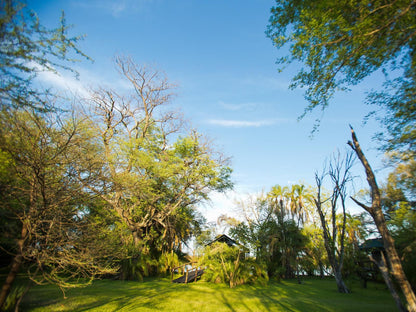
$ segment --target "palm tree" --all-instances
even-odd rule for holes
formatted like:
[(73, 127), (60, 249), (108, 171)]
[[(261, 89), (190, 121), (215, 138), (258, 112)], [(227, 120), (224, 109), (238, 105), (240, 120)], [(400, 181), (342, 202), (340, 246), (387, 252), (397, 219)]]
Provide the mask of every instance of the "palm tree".
[[(287, 206), (289, 202), (288, 197), (289, 192), (289, 188), (287, 186), (283, 187), (279, 185), (277, 185), (272, 187), (271, 191), (267, 194), (267, 197), (270, 201), (271, 206), (277, 215), (280, 220), (282, 223), (284, 219), (286, 214)], [(280, 211), (277, 210), (279, 209)]]
[(291, 188), (291, 210), (294, 221), (294, 217), (297, 217), (297, 222), (298, 226), (302, 225), (310, 220), (310, 210), (306, 209), (307, 203), (313, 201), (313, 196), (307, 189), (304, 184), (294, 184)]

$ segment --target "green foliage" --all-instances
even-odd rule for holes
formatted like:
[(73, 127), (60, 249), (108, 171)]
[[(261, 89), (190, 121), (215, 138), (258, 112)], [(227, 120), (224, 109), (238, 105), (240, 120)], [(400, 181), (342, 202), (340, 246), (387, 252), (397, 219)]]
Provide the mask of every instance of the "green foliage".
[[(163, 76), (154, 70), (136, 65), (130, 58), (118, 57), (116, 62), (125, 79), (132, 83), (133, 93), (126, 97), (112, 91), (102, 89), (92, 94), (91, 101), (95, 111), (87, 117), (95, 134), (99, 134), (97, 142), (98, 148), (93, 161), (98, 164), (86, 176), (97, 176), (101, 183), (93, 184), (84, 181), (91, 191), (101, 197), (110, 207), (131, 236), (131, 247), (130, 258), (139, 260), (145, 255), (155, 264), (162, 255), (174, 252), (181, 253), (182, 244), (200, 232), (204, 219), (196, 209), (196, 204), (208, 199), (209, 192), (229, 189), (232, 185), (230, 180), (231, 170), (219, 153), (213, 151), (209, 143), (201, 135), (194, 131), (189, 132), (181, 127), (181, 121), (172, 113), (161, 108), (169, 101), (171, 87)], [(157, 265), (149, 274), (157, 274)]]
[(33, 88), (32, 81), (40, 71), (50, 71), (55, 72), (58, 68), (75, 72), (67, 64), (77, 61), (74, 55), (89, 59), (76, 45), (82, 36), (71, 37), (68, 32), (71, 27), (66, 24), (65, 16), (63, 12), (58, 28), (52, 29), (47, 29), (41, 25), (35, 12), (28, 9), (23, 1), (7, 0), (0, 0), (0, 71), (2, 78), (0, 93), (1, 105), (22, 107), (27, 106), (39, 109), (48, 109), (52, 108), (42, 96), (49, 92)]
[(229, 246), (224, 243), (216, 242), (206, 247), (202, 260), (201, 261), (201, 265), (205, 266), (205, 271), (203, 277), (203, 279), (216, 283), (226, 283), (231, 289), (238, 285), (246, 284), (250, 284), (258, 282), (262, 284), (267, 283), (268, 277), (263, 267), (251, 258), (245, 256), (244, 251), (240, 248), (236, 246)]
[(385, 195), (383, 199), (385, 206), (389, 209), (393, 209), (394, 204), (400, 202), (405, 201), (414, 206), (415, 206), (416, 192), (416, 162), (415, 158), (411, 157), (411, 153), (394, 153), (389, 155), (395, 165), (392, 172), (388, 175), (387, 184), (385, 190)]
[[(377, 133), (377, 138), (383, 143), (382, 148), (389, 152), (400, 152), (399, 157), (401, 158), (414, 159), (416, 155), (416, 146), (415, 148), (416, 136), (415, 124), (416, 116), (416, 69), (416, 60), (410, 60), (411, 63), (403, 65), (404, 69), (404, 73), (395, 78), (388, 79), (384, 82), (382, 90), (374, 90), (367, 96), (367, 103), (377, 105), (384, 109), (382, 116), (375, 116), (380, 122), (385, 130)], [(414, 53), (410, 48), (412, 55), (405, 60), (414, 58)]]
[(25, 292), (25, 287), (20, 285), (13, 287), (8, 296), (2, 308), (2, 311), (16, 311), (15, 308), (19, 300), (21, 299)]
[[(344, 0), (304, 0), (298, 1), (276, 0), (276, 4), (272, 9), (267, 34), (273, 41), (277, 48), (288, 47), (290, 54), (280, 58), (278, 63), (287, 64), (295, 61), (303, 64), (302, 68), (293, 78), (292, 88), (306, 88), (305, 97), (309, 103), (303, 115), (318, 107), (324, 110), (337, 90), (347, 90), (349, 86), (355, 85), (377, 70), (383, 69), (387, 79), (382, 92), (373, 92), (367, 101), (383, 106), (387, 114), (382, 118), (382, 124), (386, 126), (388, 135), (380, 136), (383, 140), (387, 140), (388, 148), (399, 148), (414, 150), (416, 135), (414, 128), (415, 112), (415, 83), (416, 73), (415, 32), (416, 26), (414, 1), (410, 0), (387, 1), (363, 0), (356, 1)], [(392, 79), (387, 74), (387, 69), (393, 69)]]
[(158, 264), (157, 260), (153, 259), (150, 255), (142, 254), (133, 258), (133, 257), (126, 258), (121, 260), (121, 267), (120, 265), (121, 274), (120, 279), (125, 280), (130, 280), (143, 281), (143, 278), (149, 276), (150, 274), (155, 275), (153, 271), (157, 268)]
[(383, 211), (388, 221), (388, 228), (395, 241), (395, 246), (401, 259), (404, 270), (409, 281), (413, 287), (416, 285), (416, 259), (415, 255), (416, 241), (416, 206), (415, 197), (416, 183), (415, 175), (416, 171), (415, 160), (406, 157), (402, 158), (404, 154), (395, 154), (389, 156), (396, 157), (400, 157), (400, 162), (395, 166), (393, 171), (389, 175), (386, 184), (381, 188), (382, 196), (382, 203)]
[(306, 110), (310, 110), (319, 105), (324, 107), (328, 104), (328, 100), (337, 89), (346, 89), (347, 85), (355, 85), (368, 75), (383, 66), (393, 63), (397, 66), (408, 68), (412, 67), (415, 62), (413, 51), (414, 33), (415, 27), (413, 2), (408, 0), (394, 1), (387, 4), (383, 1), (366, 0), (362, 1), (335, 1), (331, 0), (301, 1), (292, 1), (278, 0), (273, 8), (267, 34), (279, 49), (289, 43), (291, 56), (281, 58), (279, 62), (284, 63), (296, 60), (304, 63), (305, 67), (294, 77), (294, 86), (307, 87), (306, 96), (311, 103)]
[(300, 261), (301, 266), (304, 271), (310, 276), (314, 276), (317, 270), (322, 279), (325, 275), (325, 269), (330, 266), (325, 249), (322, 229), (316, 224), (310, 224), (302, 229), (303, 236), (308, 237), (305, 247), (305, 252), (306, 256), (302, 257)]
[[(364, 215), (353, 216), (355, 215), (346, 214), (345, 240), (345, 244), (344, 259), (342, 269), (342, 273), (345, 278), (348, 278), (352, 276), (361, 276), (363, 268), (361, 267), (361, 263), (365, 258), (367, 261), (367, 256), (364, 251), (360, 250), (359, 245), (365, 241), (368, 237), (368, 234), (364, 220)], [(342, 223), (342, 216), (338, 214), (338, 223)]]
[(415, 254), (416, 246), (416, 211), (407, 202), (401, 202), (396, 210), (391, 214), (391, 218), (389, 222), (389, 228), (395, 241), (396, 247), (401, 258), (403, 267), (407, 277), (412, 286), (416, 286), (416, 258)]
[[(2, 163), (0, 174), (0, 213), (5, 219), (1, 223), (2, 246), (8, 253), (20, 255), (27, 265), (28, 271), (32, 279), (41, 282), (45, 281), (55, 283), (63, 287), (71, 287), (78, 282), (72, 278), (93, 279), (95, 275), (115, 272), (113, 260), (119, 255), (119, 248), (109, 238), (113, 235), (104, 227), (109, 220), (104, 221), (99, 216), (99, 208), (102, 202), (90, 195), (77, 178), (77, 173), (73, 168), (85, 166), (80, 156), (84, 147), (81, 132), (82, 128), (76, 120), (66, 119), (63, 113), (60, 118), (52, 113), (44, 114), (20, 110), (9, 109), (0, 111), (0, 147), (2, 158), (9, 160)], [(102, 239), (108, 242), (103, 245), (98, 242)]]
[(280, 278), (280, 277), (293, 278), (298, 268), (298, 263), (299, 257), (307, 241), (306, 237), (302, 233), (299, 225), (306, 216), (305, 207), (302, 199), (307, 194), (301, 194), (303, 187), (293, 187), (291, 192), (288, 187), (275, 186), (266, 196), (255, 198), (254, 201), (239, 204), (244, 213), (245, 221), (230, 228), (230, 234), (248, 247), (255, 256), (257, 262), (266, 266), (269, 277)]
[(166, 252), (162, 254), (162, 255), (159, 259), (159, 273), (165, 276), (170, 275), (172, 272), (173, 268), (178, 267), (180, 263), (179, 260), (178, 255), (172, 251), (169, 253)]

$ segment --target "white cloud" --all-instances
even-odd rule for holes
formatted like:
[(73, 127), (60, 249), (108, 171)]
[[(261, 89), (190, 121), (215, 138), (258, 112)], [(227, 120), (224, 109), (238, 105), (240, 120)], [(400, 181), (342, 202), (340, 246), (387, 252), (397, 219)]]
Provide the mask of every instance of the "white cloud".
[(206, 122), (213, 125), (215, 125), (225, 127), (243, 128), (248, 127), (256, 127), (269, 126), (277, 123), (277, 120), (265, 120), (255, 121), (235, 120), (215, 119), (211, 119)]
[(248, 198), (255, 196), (259, 196), (260, 192), (251, 192), (240, 190), (231, 190), (224, 193), (216, 192), (212, 192), (209, 197), (210, 197), (210, 201), (201, 205), (199, 208), (200, 212), (204, 215), (208, 222), (217, 222), (219, 216), (224, 215), (238, 219), (242, 219), (242, 214), (238, 207), (237, 202), (241, 201), (246, 202)]
[(111, 0), (94, 0), (90, 1), (77, 1), (73, 4), (84, 9), (102, 10), (107, 12), (117, 18), (123, 14), (127, 12), (137, 12), (143, 9), (146, 4), (155, 1), (153, 0), (117, 0), (119, 1)]
[(37, 82), (48, 88), (52, 87), (61, 91), (69, 92), (83, 98), (89, 98), (91, 90), (97, 89), (97, 87), (102, 87), (106, 89), (114, 89), (122, 92), (129, 91), (133, 88), (130, 83), (118, 75), (114, 75), (106, 77), (102, 76), (97, 76), (97, 74), (82, 68), (74, 68), (75, 71), (79, 73), (79, 78), (77, 79), (75, 74), (67, 71), (55, 72), (42, 68), (40, 65), (32, 64), (33, 67), (37, 69)]
[(232, 111), (236, 111), (245, 110), (252, 111), (256, 109), (259, 105), (258, 103), (245, 103), (237, 104), (227, 103), (220, 101), (219, 103), (221, 107), (227, 110)]
[(38, 80), (42, 83), (53, 86), (55, 88), (65, 91), (69, 91), (74, 94), (85, 98), (89, 96), (89, 93), (85, 86), (81, 81), (76, 79), (75, 77), (63, 75), (49, 71), (43, 71), (38, 74)]

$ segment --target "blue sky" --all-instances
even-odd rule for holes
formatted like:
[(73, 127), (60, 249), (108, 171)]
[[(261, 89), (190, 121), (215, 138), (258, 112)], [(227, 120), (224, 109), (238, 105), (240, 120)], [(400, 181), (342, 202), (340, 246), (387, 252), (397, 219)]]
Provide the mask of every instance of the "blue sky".
[[(69, 24), (73, 24), (72, 34), (86, 34), (85, 39), (80, 44), (80, 48), (95, 61), (84, 61), (75, 65), (80, 75), (80, 82), (65, 75), (59, 78), (49, 76), (49, 82), (77, 89), (87, 85), (101, 84), (114, 87), (120, 86), (120, 79), (113, 64), (115, 55), (129, 55), (139, 64), (149, 64), (165, 72), (171, 82), (178, 85), (173, 105), (181, 109), (186, 119), (200, 132), (211, 138), (218, 149), (231, 158), (234, 175), (235, 189), (225, 195), (213, 194), (212, 203), (201, 208), (211, 222), (221, 213), (232, 214), (233, 201), (248, 194), (269, 190), (274, 184), (287, 185), (301, 181), (313, 185), (315, 171), (321, 170), (325, 159), (338, 149), (344, 150), (350, 134), (348, 125), (353, 124), (363, 148), (376, 171), (382, 168), (382, 156), (376, 149), (378, 144), (371, 139), (379, 126), (372, 121), (364, 126), (363, 117), (373, 108), (364, 104), (364, 91), (381, 84), (376, 75), (368, 79), (350, 92), (337, 94), (330, 106), (324, 113), (317, 111), (297, 121), (307, 104), (302, 95), (302, 90), (287, 90), (290, 80), (300, 65), (289, 66), (283, 73), (279, 73), (274, 61), (286, 51), (278, 51), (265, 35), (270, 9), (275, 2), (271, 0), (240, 1), (234, 0), (118, 0), (71, 0), (59, 1), (36, 0), (28, 2), (29, 7), (37, 12), (42, 24), (49, 27), (57, 26), (62, 9)], [(357, 165), (356, 171), (363, 177), (356, 179), (356, 189), (366, 185), (362, 169)], [(319, 131), (312, 139), (310, 135), (316, 117), (322, 119)]]

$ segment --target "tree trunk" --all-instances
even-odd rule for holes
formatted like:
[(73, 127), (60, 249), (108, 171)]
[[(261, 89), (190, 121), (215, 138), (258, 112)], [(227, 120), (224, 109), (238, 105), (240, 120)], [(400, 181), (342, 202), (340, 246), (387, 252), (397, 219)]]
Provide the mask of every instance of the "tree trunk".
[(298, 256), (296, 256), (296, 275), (298, 284), (301, 284), (302, 282), (300, 277), (300, 273), (299, 264)]
[(371, 207), (367, 206), (352, 198), (355, 202), (369, 213), (372, 217), (383, 240), (384, 247), (391, 270), (391, 272), (402, 291), (406, 299), (408, 305), (407, 307), (410, 312), (416, 312), (416, 297), (404, 273), (401, 262), (394, 245), (394, 241), (388, 230), (382, 210), (380, 193), (374, 173), (359, 144), (357, 138), (353, 129), (351, 127), (352, 137), (352, 141), (347, 142), (355, 152), (360, 160), (365, 170), (368, 182), (371, 192), (372, 203)]
[(319, 262), (318, 266), (319, 264), (320, 274), (320, 278), (323, 279), (324, 277), (324, 266), (322, 262), (323, 261), (319, 261)]
[(19, 239), (17, 253), (13, 259), (10, 271), (2, 288), (0, 294), (0, 311), (1, 311), (9, 294), (12, 287), (14, 281), (19, 271), (23, 258), (23, 249), (24, 243), (27, 237), (28, 233), (26, 225), (23, 222), (22, 228), (21, 239)]
[(2, 308), (9, 294), (12, 287), (14, 281), (19, 271), (20, 266), (22, 262), (22, 257), (21, 253), (18, 253), (13, 259), (11, 269), (1, 290), (0, 297), (0, 310), (2, 310)]
[[(401, 262), (394, 245), (394, 241), (389, 232), (387, 228), (385, 220), (382, 214), (382, 222), (380, 216), (375, 217), (374, 219), (376, 223), (376, 218), (380, 224), (380, 225), (377, 224), (377, 227), (383, 239), (384, 246), (387, 256), (387, 260), (390, 265), (391, 272), (396, 281), (400, 287), (405, 297), (408, 304), (408, 310), (412, 312), (416, 312), (416, 299), (415, 295), (407, 278), (403, 270)], [(393, 298), (394, 296), (392, 292)]]
[(341, 271), (342, 267), (342, 262), (341, 264), (342, 258), (340, 257), (337, 261), (336, 256), (335, 244), (333, 241), (334, 237), (331, 238), (329, 232), (321, 206), (322, 202), (321, 203), (320, 192), (321, 186), (318, 182), (318, 198), (314, 200), (317, 208), (320, 218), (323, 231), (324, 241), (325, 248), (327, 253), (329, 262), (334, 274), (338, 290), (341, 293), (350, 293), (349, 289), (345, 284), (343, 280)]
[(371, 261), (372, 261), (376, 264), (379, 269), (386, 284), (395, 301), (396, 305), (401, 312), (405, 312), (407, 311), (403, 305), (399, 296), (390, 277), (384, 255), (382, 251), (380, 251), (379, 254), (375, 254), (374, 256), (370, 255), (369, 257)]
[(338, 270), (334, 272), (334, 274), (336, 282), (338, 288), (338, 292), (343, 293), (350, 293), (349, 289), (348, 288), (343, 280), (342, 275), (340, 270)]

